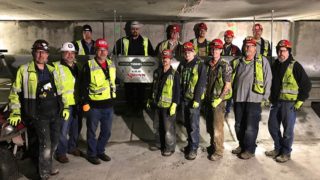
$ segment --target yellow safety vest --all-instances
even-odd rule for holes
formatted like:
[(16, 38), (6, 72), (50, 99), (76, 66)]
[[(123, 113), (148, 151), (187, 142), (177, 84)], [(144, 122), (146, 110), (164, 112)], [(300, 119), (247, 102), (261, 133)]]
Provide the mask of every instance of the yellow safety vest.
[(278, 97), (282, 100), (296, 101), (298, 96), (299, 91), (299, 87), (294, 77), (293, 72), (293, 68), (296, 61), (291, 61), (284, 75), (282, 82), (282, 86), (280, 92), (280, 97)]
[[(176, 71), (172, 70), (172, 73), (168, 75), (165, 83), (163, 87), (161, 96), (160, 97), (158, 103), (157, 101), (157, 106), (161, 108), (168, 108), (170, 107), (172, 103), (173, 89), (175, 72)], [(156, 72), (155, 74), (153, 84), (153, 96), (152, 94), (153, 99), (156, 99), (156, 95), (158, 91), (158, 78), (159, 76)]]
[(80, 40), (76, 41), (76, 42), (79, 48), (78, 53), (78, 55), (86, 55), (84, 49), (82, 45), (81, 40)]
[[(123, 38), (124, 51), (124, 55), (127, 56), (128, 56), (129, 44), (129, 39), (125, 38)], [(148, 38), (146, 37), (142, 37), (143, 39), (144, 55), (144, 56), (148, 56)]]
[[(198, 55), (199, 55), (198, 52), (199, 54), (199, 49), (198, 45), (197, 38), (194, 38), (194, 40), (193, 38), (191, 42), (193, 43), (195, 49), (195, 53)], [(209, 54), (209, 43), (211, 43), (207, 40), (205, 41), (207, 42), (206, 49), (206, 56), (210, 55)]]
[(89, 94), (89, 98), (94, 101), (105, 100), (113, 98), (116, 98), (116, 88), (115, 83), (116, 73), (116, 69), (114, 65), (110, 59), (107, 59), (109, 77), (107, 78), (103, 71), (103, 70), (98, 64), (95, 59), (93, 59), (88, 61), (90, 72)]

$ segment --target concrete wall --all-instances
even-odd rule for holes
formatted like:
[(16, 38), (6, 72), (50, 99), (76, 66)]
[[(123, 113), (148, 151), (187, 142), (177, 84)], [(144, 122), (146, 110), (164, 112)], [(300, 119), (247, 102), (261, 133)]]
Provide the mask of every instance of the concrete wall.
[[(125, 34), (124, 29), (125, 23), (117, 23), (115, 28), (113, 22), (84, 22), (62, 21), (2, 21), (0, 24), (0, 49), (8, 49), (10, 54), (28, 54), (33, 43), (37, 39), (45, 39), (50, 43), (51, 53), (56, 53), (63, 42), (76, 40), (82, 38), (81, 26), (85, 24), (90, 24), (93, 29), (93, 39), (105, 37), (113, 48), (114, 38), (117, 39)], [(215, 38), (223, 38), (223, 34), (225, 30), (230, 29), (234, 31), (236, 36), (234, 43), (240, 47), (245, 36), (252, 35), (251, 28), (252, 26), (252, 22), (229, 22), (207, 22), (209, 30), (208, 28), (207, 38), (211, 40)], [(150, 38), (154, 48), (155, 48), (158, 43), (166, 38), (165, 29), (169, 23), (165, 22), (145, 22), (142, 30), (142, 34)], [(284, 38), (289, 38), (290, 32), (290, 22), (274, 22), (274, 36), (273, 40), (276, 42)], [(194, 34), (193, 29), (195, 24), (200, 22), (186, 22), (181, 24), (182, 26), (181, 41), (183, 42), (194, 38)], [(269, 40), (271, 39), (270, 32), (270, 22), (260, 22), (264, 27), (264, 37)], [(114, 35), (114, 29), (116, 28), (115, 37)]]

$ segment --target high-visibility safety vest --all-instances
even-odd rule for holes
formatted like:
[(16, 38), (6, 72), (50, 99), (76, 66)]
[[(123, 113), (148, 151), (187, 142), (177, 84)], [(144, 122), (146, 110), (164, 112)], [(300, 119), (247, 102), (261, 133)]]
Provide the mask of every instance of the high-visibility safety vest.
[[(191, 77), (187, 89), (185, 93), (185, 97), (190, 100), (193, 100), (194, 96), (194, 94), (195, 88), (198, 82), (199, 76), (199, 66), (201, 62), (198, 58), (196, 61), (196, 63), (193, 68), (190, 76)], [(205, 92), (203, 92), (203, 94), (201, 96), (201, 100), (204, 99)], [(181, 84), (187, 82), (182, 82), (183, 77), (182, 79), (181, 77)], [(182, 69), (181, 73), (182, 72), (184, 67), (182, 65)]]
[(298, 95), (299, 91), (299, 87), (294, 77), (293, 72), (293, 68), (296, 61), (291, 61), (284, 75), (282, 82), (282, 86), (280, 92), (280, 97), (278, 97), (282, 100), (286, 100), (293, 101), (297, 100)]
[(78, 53), (78, 55), (86, 55), (85, 52), (84, 47), (82, 45), (81, 40), (80, 40), (76, 41), (76, 42), (79, 48)]
[[(168, 75), (162, 90), (162, 92), (158, 102), (156, 102), (158, 107), (163, 108), (169, 108), (171, 105), (172, 104), (173, 90), (174, 80), (175, 72), (172, 68), (172, 72)], [(157, 95), (159, 82), (159, 77), (160, 77), (158, 73), (155, 73), (153, 83), (153, 92), (152, 96), (155, 101)]]
[(53, 64), (59, 76), (59, 83), (63, 90), (64, 97), (66, 97), (63, 100), (67, 101), (62, 103), (66, 104), (70, 105), (68, 106), (75, 105), (77, 100), (76, 101), (75, 91), (75, 87), (76, 79), (73, 75), (69, 68), (69, 67), (66, 66), (61, 64), (58, 60), (57, 62), (54, 62)]
[[(222, 70), (221, 66), (217, 67), (219, 68), (218, 71), (218, 75), (215, 83), (214, 84), (212, 95), (211, 97), (212, 97), (211, 101), (212, 101), (217, 98), (219, 98), (222, 91), (225, 85), (224, 81), (223, 80), (222, 74)], [(225, 95), (223, 100), (227, 100), (231, 98), (232, 96), (232, 89), (230, 89), (228, 93)], [(223, 59), (219, 60), (222, 62), (219, 62), (223, 64), (227, 64), (229, 63), (225, 60)], [(206, 72), (209, 72), (209, 68), (210, 68), (208, 65), (208, 71)]]
[[(20, 98), (19, 94), (22, 92), (24, 104), (25, 113), (31, 113), (28, 111), (35, 111), (36, 105), (37, 93), (38, 77), (34, 62), (32, 59), (32, 61), (19, 67), (18, 71), (17, 72), (16, 78), (12, 86), (8, 99), (9, 99), (9, 108), (11, 112), (17, 114), (21, 114), (21, 105)], [(55, 70), (55, 68), (47, 64), (46, 65), (46, 66), (51, 74), (53, 75), (53, 77), (57, 93), (57, 95), (62, 95), (63, 90), (59, 83), (59, 78), (57, 73)], [(68, 107), (65, 103), (64, 106), (66, 108)], [(64, 102), (64, 96), (62, 96), (63, 100)]]
[(94, 101), (105, 100), (113, 98), (116, 98), (116, 88), (115, 84), (116, 74), (116, 69), (114, 65), (110, 59), (107, 59), (107, 73), (109, 74), (105, 74), (104, 70), (99, 66), (95, 59), (93, 59), (88, 61), (90, 72), (89, 94), (89, 98)]
[[(197, 38), (195, 38), (190, 41), (193, 43), (196, 55), (197, 53), (198, 55), (199, 50)], [(210, 51), (209, 48), (209, 43), (211, 43), (207, 40), (205, 41), (207, 42), (206, 49), (206, 56), (208, 56)]]
[[(128, 56), (129, 46), (129, 39), (125, 38), (123, 38), (122, 42), (123, 40), (124, 50), (124, 55), (127, 56)], [(143, 36), (142, 35), (143, 40), (144, 54), (144, 56), (148, 56), (148, 38)]]
[(269, 47), (269, 43), (268, 40), (264, 40), (264, 49), (262, 55), (264, 56), (268, 56)]
[[(255, 66), (254, 71), (254, 78), (253, 87), (253, 91), (259, 94), (264, 94), (265, 92), (264, 82), (263, 67), (263, 62), (262, 55), (258, 55), (258, 56), (254, 61)], [(240, 62), (240, 59), (236, 59), (232, 61), (233, 71), (234, 69), (232, 76), (233, 81), (235, 76), (237, 70), (236, 70)]]

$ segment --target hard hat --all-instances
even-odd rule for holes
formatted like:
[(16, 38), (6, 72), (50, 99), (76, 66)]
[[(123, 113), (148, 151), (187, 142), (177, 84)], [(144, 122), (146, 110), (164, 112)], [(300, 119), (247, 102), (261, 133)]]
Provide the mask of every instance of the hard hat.
[(200, 23), (198, 26), (199, 31), (200, 30), (203, 29), (207, 31), (207, 25), (204, 23)]
[(233, 39), (234, 35), (234, 32), (231, 30), (227, 30), (226, 32), (225, 30), (224, 36), (227, 37), (232, 37)]
[(83, 31), (88, 31), (92, 32), (92, 29), (90, 25), (86, 24), (83, 26)]
[(49, 50), (49, 45), (48, 47), (49, 43), (48, 42), (42, 39), (39, 39), (35, 41), (32, 47), (33, 52), (34, 51), (39, 50), (43, 50), (48, 52)]
[(262, 32), (263, 28), (262, 25), (258, 23), (256, 25), (255, 23), (252, 30), (254, 31), (259, 30), (261, 30)]
[(142, 26), (142, 24), (141, 23), (137, 21), (133, 21), (131, 24), (131, 28), (141, 28)]
[(194, 46), (192, 42), (185, 42), (183, 45), (184, 52), (185, 51), (194, 51)]
[(212, 40), (210, 44), (210, 48), (213, 49), (218, 48), (219, 49), (223, 49), (223, 41), (219, 39), (216, 39)]
[(250, 36), (247, 36), (244, 41), (246, 45), (247, 44), (251, 44), (255, 46), (256, 46), (256, 39), (255, 41), (254, 37)]
[(283, 47), (288, 48), (292, 49), (290, 48), (292, 48), (292, 44), (289, 40), (283, 39), (285, 40), (280, 40), (277, 45), (277, 48)]
[(60, 50), (61, 51), (69, 51), (76, 52), (75, 47), (73, 44), (74, 43), (68, 42), (67, 42), (63, 44)]
[(100, 48), (101, 50), (101, 48), (108, 49), (108, 44), (106, 40), (102, 38), (100, 38), (96, 40), (95, 43), (95, 47), (96, 49)]
[(181, 30), (179, 25), (177, 24), (174, 24), (170, 25), (170, 32), (178, 32), (178, 34)]
[(170, 60), (173, 56), (172, 51), (170, 49), (166, 49), (162, 51), (161, 56), (163, 58), (170, 58)]

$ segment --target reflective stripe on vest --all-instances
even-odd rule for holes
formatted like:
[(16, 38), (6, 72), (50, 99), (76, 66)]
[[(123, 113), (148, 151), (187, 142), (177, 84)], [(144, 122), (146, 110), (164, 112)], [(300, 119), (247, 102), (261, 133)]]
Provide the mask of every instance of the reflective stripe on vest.
[(78, 55), (86, 55), (84, 49), (82, 45), (81, 40), (79, 40), (75, 42), (77, 43), (79, 48), (78, 53)]
[[(199, 55), (198, 52), (199, 54), (198, 41), (197, 43), (197, 38), (193, 38), (195, 39), (192, 39), (192, 42), (194, 46), (195, 52), (198, 56)], [(209, 54), (209, 41), (205, 41), (207, 42), (206, 49), (206, 56), (210, 55)]]
[[(125, 38), (123, 38), (124, 51), (124, 55), (127, 56), (128, 56), (129, 44), (129, 39)], [(146, 37), (142, 37), (143, 39), (144, 55), (144, 56), (148, 56), (148, 38)]]
[[(197, 61), (195, 65), (192, 70), (190, 81), (187, 89), (185, 93), (185, 97), (191, 100), (193, 100), (194, 96), (194, 91), (199, 78), (199, 74), (198, 70), (199, 64), (202, 62), (199, 60), (195, 60)], [(201, 100), (204, 99), (205, 93), (204, 91), (203, 94), (201, 96)], [(182, 81), (182, 78), (181, 79)]]
[(269, 47), (269, 43), (266, 39), (264, 42), (264, 49), (263, 56), (268, 56)]
[[(263, 62), (262, 55), (259, 55), (254, 61), (255, 66), (254, 69), (254, 78), (253, 87), (253, 91), (259, 94), (264, 94), (265, 90), (264, 85), (263, 65)], [(236, 69), (239, 64), (240, 59), (237, 59), (233, 61), (233, 68), (234, 70), (232, 76), (233, 81), (236, 73)]]
[[(214, 84), (212, 97), (211, 101), (213, 101), (215, 99), (220, 97), (221, 92), (222, 92), (225, 85), (225, 84), (222, 77), (222, 67), (219, 66), (217, 81)], [(225, 95), (223, 100), (226, 100), (231, 98), (232, 96), (232, 89), (230, 89), (226, 95)], [(221, 59), (221, 63), (225, 63), (228, 64), (228, 62), (223, 59)]]
[[(173, 90), (174, 78), (175, 72), (176, 71), (172, 70), (172, 73), (168, 75), (165, 83), (163, 87), (161, 96), (160, 97), (158, 103), (157, 101), (157, 106), (161, 108), (168, 108), (170, 107), (172, 103)], [(153, 96), (152, 96), (155, 100), (156, 98), (156, 94), (158, 91), (158, 86), (157, 86), (159, 82), (156, 80), (159, 78), (155, 78), (154, 83)]]
[(109, 72), (109, 78), (107, 79), (102, 69), (97, 63), (94, 59), (88, 61), (88, 63), (90, 71), (90, 76), (89, 93), (89, 97), (90, 99), (95, 101), (111, 99), (112, 98), (116, 98), (116, 88), (115, 83), (116, 73), (116, 69), (111, 60), (107, 59), (108, 68)]
[(293, 69), (295, 62), (296, 61), (291, 61), (284, 75), (282, 82), (282, 86), (280, 92), (280, 97), (278, 97), (282, 100), (288, 100), (293, 101), (297, 100), (298, 95), (299, 91), (299, 87), (294, 77), (293, 73)]

